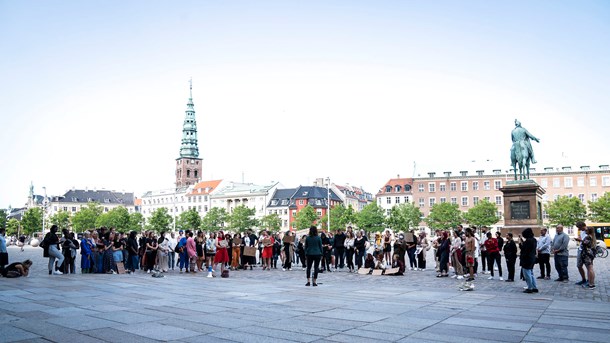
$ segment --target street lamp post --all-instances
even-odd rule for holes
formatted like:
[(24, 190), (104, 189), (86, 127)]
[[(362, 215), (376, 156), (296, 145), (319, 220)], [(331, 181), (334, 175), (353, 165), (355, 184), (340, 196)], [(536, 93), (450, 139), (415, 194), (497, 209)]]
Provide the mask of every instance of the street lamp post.
[(47, 198), (46, 187), (42, 187), (44, 191), (44, 195), (42, 203), (43, 207), (42, 218), (42, 230), (43, 236), (45, 233), (45, 222), (46, 212)]
[(327, 197), (328, 195), (327, 204), (327, 229), (330, 233), (330, 177), (327, 177), (326, 179), (327, 191)]

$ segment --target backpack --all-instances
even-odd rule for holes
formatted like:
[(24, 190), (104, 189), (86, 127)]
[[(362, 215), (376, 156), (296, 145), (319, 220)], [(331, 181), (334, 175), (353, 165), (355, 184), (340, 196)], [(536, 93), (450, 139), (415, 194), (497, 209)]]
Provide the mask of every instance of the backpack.
[(177, 253), (182, 253), (184, 250), (184, 246), (179, 242), (176, 246), (174, 250)]
[(225, 269), (221, 272), (221, 277), (224, 278), (228, 278), (229, 276), (229, 270)]

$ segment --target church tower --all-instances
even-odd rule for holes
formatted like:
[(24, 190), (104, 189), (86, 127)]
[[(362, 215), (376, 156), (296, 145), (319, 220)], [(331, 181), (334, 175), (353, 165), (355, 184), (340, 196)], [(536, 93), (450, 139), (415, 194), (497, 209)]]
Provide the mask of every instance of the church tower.
[(196, 184), (200, 180), (202, 171), (202, 160), (199, 156), (198, 142), (197, 135), (197, 130), (194, 106), (192, 96), (192, 79), (190, 82), (190, 96), (187, 105), (185, 119), (183, 125), (183, 132), (180, 150), (180, 156), (176, 160), (176, 188), (180, 188)]

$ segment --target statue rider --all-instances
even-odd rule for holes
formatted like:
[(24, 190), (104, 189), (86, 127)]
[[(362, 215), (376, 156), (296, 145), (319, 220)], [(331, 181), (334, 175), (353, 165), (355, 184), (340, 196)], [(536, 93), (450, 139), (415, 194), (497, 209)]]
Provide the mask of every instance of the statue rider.
[(511, 131), (511, 136), (513, 143), (518, 142), (523, 142), (527, 148), (530, 156), (531, 156), (531, 162), (534, 164), (538, 162), (534, 159), (534, 154), (530, 140), (530, 139), (535, 141), (539, 143), (539, 139), (534, 136), (521, 126), (521, 122), (515, 119), (515, 128)]

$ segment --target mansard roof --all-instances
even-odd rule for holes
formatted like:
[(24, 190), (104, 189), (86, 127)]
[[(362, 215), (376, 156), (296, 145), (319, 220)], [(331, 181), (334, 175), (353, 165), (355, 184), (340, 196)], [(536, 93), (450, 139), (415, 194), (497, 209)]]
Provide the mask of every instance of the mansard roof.
[(126, 192), (118, 192), (107, 190), (80, 190), (74, 189), (66, 192), (63, 196), (55, 197), (50, 201), (62, 203), (80, 203), (97, 202), (101, 204), (116, 204), (126, 206), (134, 206), (134, 193)]

